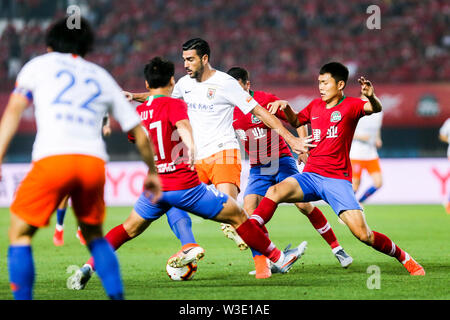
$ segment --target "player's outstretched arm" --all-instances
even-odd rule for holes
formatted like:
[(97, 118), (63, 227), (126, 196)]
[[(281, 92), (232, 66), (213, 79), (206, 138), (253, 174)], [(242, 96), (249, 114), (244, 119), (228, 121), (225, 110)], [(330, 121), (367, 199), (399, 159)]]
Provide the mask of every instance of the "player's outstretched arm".
[[(3, 115), (0, 124), (0, 164), (1, 164), (6, 153), (9, 145), (18, 128), (20, 121), (22, 115), (25, 109), (29, 106), (30, 102), (27, 98), (19, 94), (12, 93)], [(0, 170), (0, 181), (2, 176)]]
[(138, 150), (143, 160), (147, 164), (149, 171), (144, 184), (145, 189), (149, 191), (153, 194), (152, 202), (157, 202), (162, 195), (161, 187), (155, 163), (153, 147), (144, 130), (139, 124), (129, 131), (135, 138), (135, 143)]
[(364, 78), (365, 77), (360, 77), (358, 80), (361, 86), (361, 93), (365, 96), (366, 96), (369, 101), (364, 105), (364, 110), (366, 114), (370, 114), (380, 112), (382, 109), (382, 105), (380, 100), (376, 96), (374, 92), (374, 88), (370, 81)]
[(295, 128), (299, 128), (300, 127), (300, 123), (294, 110), (290, 106), (288, 101), (284, 100), (278, 100), (268, 104), (269, 108), (269, 112), (272, 114), (276, 114), (278, 110), (282, 110), (284, 113), (288, 122)]
[(264, 108), (258, 105), (250, 112), (260, 119), (267, 126), (272, 129), (276, 130), (279, 135), (284, 138), (286, 142), (290, 145), (293, 151), (298, 154), (304, 153), (308, 151), (307, 147), (315, 147), (315, 145), (309, 144), (310, 140), (308, 136), (304, 139), (293, 136), (283, 125), (280, 120), (270, 113)]
[(179, 134), (184, 144), (186, 145), (188, 154), (188, 164), (191, 170), (194, 170), (195, 152), (195, 147), (191, 125), (188, 119), (184, 119), (176, 122), (176, 126)]
[(130, 101), (136, 101), (141, 103), (145, 102), (149, 95), (150, 95), (149, 92), (137, 93), (132, 93), (127, 91), (123, 91), (123, 93), (129, 102)]

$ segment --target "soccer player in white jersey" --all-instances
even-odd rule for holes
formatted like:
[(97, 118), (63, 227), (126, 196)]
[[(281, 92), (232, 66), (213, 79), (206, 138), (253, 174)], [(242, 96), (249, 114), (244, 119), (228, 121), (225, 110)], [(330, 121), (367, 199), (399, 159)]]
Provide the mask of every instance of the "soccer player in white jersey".
[[(358, 191), (361, 181), (362, 172), (366, 170), (371, 177), (373, 185), (368, 188), (358, 200), (361, 204), (382, 187), (382, 174), (377, 149), (382, 146), (381, 131), (383, 112), (381, 111), (360, 119), (355, 130), (350, 152), (350, 158), (353, 172), (352, 181), (353, 189), (355, 193)], [(360, 98), (364, 100), (368, 100), (364, 97)]]
[[(443, 142), (449, 144), (447, 151), (447, 156), (450, 162), (450, 118), (448, 118), (444, 123), (440, 129), (439, 132), (439, 139)], [(445, 205), (445, 206), (447, 213), (450, 214), (450, 191)]]
[[(244, 90), (234, 78), (224, 72), (214, 69), (210, 64), (211, 51), (209, 45), (204, 39), (194, 38), (184, 43), (182, 47), (182, 54), (187, 75), (177, 81), (171, 97), (184, 99), (188, 106), (188, 114), (192, 125), (195, 144), (197, 150), (195, 167), (201, 181), (207, 184), (214, 184), (218, 190), (236, 199), (240, 190), (241, 158), (238, 141), (232, 127), (234, 107), (236, 106), (245, 114), (251, 113), (258, 118), (270, 128), (275, 130), (291, 147), (294, 152), (299, 153), (306, 152), (305, 141), (292, 135), (278, 119), (257, 103), (249, 93)], [(222, 229), (228, 237), (234, 240), (244, 248), (242, 240), (231, 226), (222, 225)], [(142, 102), (148, 97), (148, 93), (133, 94), (125, 92), (126, 96), (130, 99)]]
[(156, 202), (161, 195), (161, 188), (154, 162), (154, 155), (145, 132), (140, 125), (140, 118), (124, 97), (121, 90), (113, 78), (102, 68), (82, 58), (91, 50), (94, 40), (94, 34), (88, 22), (80, 16), (80, 28), (69, 28), (65, 17), (50, 27), (46, 37), (48, 52), (29, 61), (18, 74), (15, 90), (11, 95), (0, 123), (0, 164), (17, 129), (23, 112), (29, 104), (34, 103), (37, 133), (32, 152), (32, 167), (16, 191), (11, 207), (11, 220), (9, 232), (8, 265), (11, 289), (15, 299), (32, 299), (35, 271), (31, 245), (32, 238), (39, 227), (47, 226), (52, 214), (65, 195), (69, 195), (73, 201), (73, 208), (90, 253), (96, 257), (98, 273), (107, 295), (112, 299), (123, 299), (123, 288), (118, 260), (112, 248), (103, 237), (102, 228), (105, 212), (104, 194), (106, 150), (101, 134), (103, 116), (108, 110), (117, 119), (123, 130), (132, 132), (137, 139), (136, 144), (141, 155), (149, 168), (149, 173), (145, 181), (145, 187), (154, 193)]

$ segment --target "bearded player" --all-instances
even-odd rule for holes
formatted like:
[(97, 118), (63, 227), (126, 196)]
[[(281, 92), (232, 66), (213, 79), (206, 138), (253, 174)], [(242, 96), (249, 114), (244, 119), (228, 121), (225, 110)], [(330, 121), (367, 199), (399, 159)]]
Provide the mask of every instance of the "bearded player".
[[(196, 148), (195, 166), (201, 181), (207, 184), (213, 184), (220, 191), (236, 199), (240, 190), (241, 158), (238, 141), (236, 138), (232, 124), (234, 108), (238, 107), (244, 114), (250, 113), (263, 122), (268, 127), (277, 131), (291, 147), (294, 152), (299, 153), (306, 151), (303, 140), (292, 135), (279, 120), (258, 104), (256, 100), (245, 91), (233, 77), (212, 67), (210, 63), (211, 53), (209, 45), (204, 39), (194, 38), (184, 43), (182, 47), (182, 54), (187, 75), (177, 81), (171, 97), (183, 99), (188, 104), (188, 114), (192, 126)], [(243, 249), (247, 247), (231, 226), (223, 225), (222, 229), (228, 237), (234, 240)], [(149, 93), (133, 94), (126, 92), (127, 98), (142, 102), (148, 97)]]
[[(157, 203), (153, 203), (145, 193), (141, 194), (127, 220), (122, 224), (112, 229), (106, 237), (114, 249), (118, 249), (122, 244), (139, 235), (154, 221), (174, 207), (191, 212), (204, 218), (231, 224), (250, 247), (261, 252), (273, 262), (278, 272), (285, 273), (289, 271), (293, 264), (303, 254), (304, 244), (290, 250), (280, 251), (261, 230), (248, 219), (248, 215), (237, 204), (233, 198), (218, 190), (212, 185), (208, 186), (200, 181), (193, 165), (195, 149), (193, 136), (187, 111), (187, 105), (183, 100), (170, 98), (174, 85), (174, 64), (155, 56), (145, 68), (146, 86), (149, 91), (149, 100), (137, 107), (144, 125), (155, 147), (156, 162), (163, 192), (161, 200)], [(181, 250), (169, 259), (168, 264), (173, 267), (180, 267), (204, 257), (204, 250), (197, 245), (185, 250)], [(91, 259), (69, 279), (70, 288), (77, 290), (83, 289), (93, 273), (95, 260)], [(182, 144), (176, 139), (177, 135), (181, 136)]]

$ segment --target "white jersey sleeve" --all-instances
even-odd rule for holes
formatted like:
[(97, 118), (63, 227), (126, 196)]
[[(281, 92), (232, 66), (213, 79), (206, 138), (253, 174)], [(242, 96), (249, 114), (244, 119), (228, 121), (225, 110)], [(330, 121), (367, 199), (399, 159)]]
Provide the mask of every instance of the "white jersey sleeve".
[(121, 89), (116, 82), (112, 77), (110, 77), (111, 83), (111, 98), (112, 100), (110, 110), (114, 119), (116, 119), (119, 123), (123, 132), (127, 132), (132, 129), (136, 126), (140, 124), (140, 119), (134, 108), (127, 100), (123, 94)]
[(229, 102), (233, 105), (238, 107), (244, 114), (246, 114), (253, 110), (258, 104), (254, 98), (246, 91), (240, 86), (238, 81), (233, 78), (227, 79), (224, 83), (224, 93)]

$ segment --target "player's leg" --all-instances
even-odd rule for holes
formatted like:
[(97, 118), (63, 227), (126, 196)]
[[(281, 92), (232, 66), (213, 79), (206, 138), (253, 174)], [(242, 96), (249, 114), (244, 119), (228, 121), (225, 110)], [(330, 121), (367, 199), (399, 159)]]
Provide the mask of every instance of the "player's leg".
[(352, 233), (361, 241), (366, 244), (373, 247), (376, 250), (385, 254), (396, 258), (408, 271), (412, 275), (425, 275), (424, 269), (406, 252), (398, 247), (390, 238), (383, 234), (375, 231), (370, 230), (369, 226), (368, 226), (363, 213), (361, 210), (348, 210), (340, 213), (341, 218), (349, 228)]
[[(213, 161), (210, 172), (210, 180), (215, 185), (216, 189), (230, 196), (236, 200), (240, 190), (240, 178), (242, 166), (241, 165), (241, 158), (240, 151), (236, 149), (228, 149), (213, 155)], [(241, 250), (247, 249), (248, 247), (233, 227), (229, 224), (221, 224), (221, 228), (226, 237), (234, 241)]]
[(343, 268), (347, 268), (353, 261), (352, 257), (348, 255), (339, 243), (331, 226), (326, 218), (320, 209), (310, 203), (303, 203), (299, 202), (295, 203), (296, 207), (307, 217), (312, 225), (321, 236), (329, 245), (333, 253)]
[(297, 261), (301, 256), (306, 248), (306, 242), (301, 243), (298, 247), (283, 252), (277, 248), (258, 225), (250, 220), (244, 210), (238, 206), (235, 200), (229, 197), (219, 214), (213, 218), (214, 220), (232, 225), (248, 246), (261, 253), (268, 258), (279, 273), (285, 273), (289, 271), (295, 261)]
[[(261, 253), (250, 247), (252, 254), (253, 259), (255, 267), (255, 278), (259, 279), (268, 278), (271, 276), (270, 266), (266, 257)], [(263, 197), (258, 194), (246, 194), (244, 198), (244, 209), (247, 214), (251, 215), (259, 204)], [(268, 236), (268, 232), (264, 226), (263, 232)]]
[(186, 211), (173, 207), (166, 213), (168, 223), (171, 229), (175, 235), (180, 241), (182, 246), (192, 244), (196, 244), (196, 241), (192, 231), (192, 221), (189, 215)]
[[(151, 223), (167, 210), (162, 203), (155, 205), (142, 193), (128, 217), (123, 223), (111, 229), (104, 237), (114, 251), (119, 249), (123, 244), (136, 237), (146, 230)], [(68, 282), (69, 289), (76, 290), (83, 290), (96, 269), (95, 258), (93, 254), (84, 265), (71, 276), (69, 277)]]
[(367, 166), (366, 168), (372, 179), (373, 183), (373, 185), (368, 188), (361, 197), (360, 196), (359, 202), (363, 203), (365, 201), (371, 196), (378, 190), (382, 187), (382, 178), (381, 169), (379, 163), (379, 159), (375, 159), (373, 160), (367, 161)]
[(294, 203), (303, 201), (304, 197), (304, 193), (302, 188), (299, 184), (298, 178), (299, 180), (306, 174), (298, 174), (288, 178), (277, 184), (270, 187), (267, 192), (265, 196), (251, 216), (250, 219), (255, 221), (261, 226), (262, 226), (269, 222), (275, 212), (277, 207), (279, 203), (285, 202), (290, 203)]
[(32, 236), (36, 233), (37, 228), (30, 225), (16, 215), (11, 212), (11, 220), (9, 232), (10, 245), (9, 245), (7, 258), (8, 260), (8, 269), (11, 289), (15, 300), (31, 300), (33, 296), (33, 289), (35, 274), (34, 262), (31, 245)]
[(105, 162), (101, 159), (89, 156), (79, 155), (70, 155), (66, 157), (66, 161), (72, 164), (72, 169), (75, 177), (73, 185), (69, 194), (72, 200), (73, 210), (77, 219), (83, 235), (87, 243), (87, 247), (94, 259), (96, 264), (96, 271), (101, 280), (102, 284), (107, 295), (111, 299), (123, 299), (124, 292), (120, 270), (119, 262), (113, 248), (103, 236), (102, 227), (105, 215), (104, 189), (105, 179)]
[(67, 194), (60, 203), (56, 211), (56, 222), (54, 234), (53, 238), (53, 242), (55, 246), (60, 246), (64, 244), (64, 240), (63, 236), (64, 232), (64, 220), (66, 212), (68, 205), (69, 196)]
[(335, 212), (349, 228), (353, 235), (362, 242), (385, 254), (395, 257), (403, 264), (412, 275), (424, 275), (424, 270), (414, 259), (410, 258), (408, 254), (402, 250), (397, 246), (385, 235), (371, 230), (368, 225), (361, 207), (357, 201), (353, 192), (352, 187), (350, 182), (345, 180), (326, 178), (322, 177), (323, 185), (322, 198), (332, 207)]

